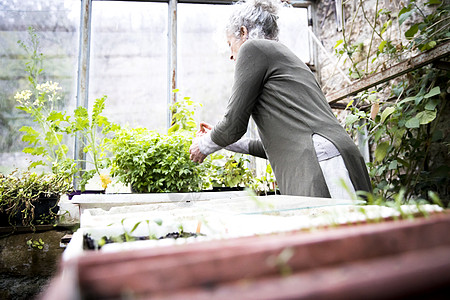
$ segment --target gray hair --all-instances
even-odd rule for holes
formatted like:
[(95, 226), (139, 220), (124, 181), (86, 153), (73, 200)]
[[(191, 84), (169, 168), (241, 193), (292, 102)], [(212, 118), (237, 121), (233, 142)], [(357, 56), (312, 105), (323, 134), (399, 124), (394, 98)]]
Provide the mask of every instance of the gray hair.
[(277, 22), (278, 16), (277, 14), (280, 1), (275, 0), (241, 0), (235, 4), (235, 8), (230, 18), (228, 26), (226, 28), (227, 33), (235, 36), (235, 38), (240, 39), (240, 29), (243, 25), (248, 29), (248, 39), (261, 39), (278, 40), (278, 36), (279, 30)]

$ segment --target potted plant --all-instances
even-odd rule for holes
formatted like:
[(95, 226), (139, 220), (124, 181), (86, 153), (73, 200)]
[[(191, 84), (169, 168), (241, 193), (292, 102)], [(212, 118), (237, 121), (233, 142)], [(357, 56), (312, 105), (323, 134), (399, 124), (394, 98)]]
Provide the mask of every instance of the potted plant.
[(246, 164), (249, 160), (242, 154), (238, 153), (230, 155), (219, 154), (211, 154), (211, 160), (207, 162), (207, 176), (213, 190), (219, 191), (234, 190), (242, 190), (253, 185), (255, 179), (253, 174), (246, 166)]
[(171, 108), (173, 115), (173, 126), (169, 129), (167, 134), (163, 134), (144, 128), (123, 128), (116, 131), (115, 137), (111, 140), (113, 156), (111, 160), (111, 174), (125, 184), (130, 184), (133, 192), (142, 193), (175, 192), (193, 192), (202, 190), (202, 179), (204, 175), (204, 166), (192, 162), (189, 157), (189, 148), (192, 138), (195, 134), (196, 124), (193, 118), (194, 110), (198, 105), (187, 97), (175, 103)]
[(31, 45), (29, 46), (23, 42), (19, 41), (19, 43), (29, 56), (25, 69), (28, 74), (29, 89), (25, 89), (16, 93), (15, 98), (18, 104), (17, 108), (23, 111), (29, 115), (34, 123), (34, 126), (22, 126), (20, 131), (24, 132), (22, 141), (27, 142), (29, 146), (24, 148), (23, 152), (42, 158), (34, 162), (30, 166), (31, 169), (40, 165), (44, 166), (51, 170), (56, 176), (61, 176), (67, 178), (71, 178), (77, 171), (76, 162), (68, 155), (69, 147), (64, 143), (65, 132), (64, 128), (68, 123), (70, 117), (64, 112), (60, 111), (62, 105), (60, 91), (62, 89), (57, 82), (47, 81), (43, 83), (39, 83), (39, 79), (40, 75), (43, 71), (42, 66), (43, 54), (38, 52), (39, 46), (39, 40), (37, 35), (32, 28), (29, 28), (30, 41)]
[[(16, 107), (30, 115), (34, 122), (34, 126), (24, 126), (19, 130), (25, 132), (22, 140), (30, 144), (22, 151), (43, 158), (32, 163), (31, 167), (42, 165), (49, 167), (54, 174), (58, 175), (62, 174), (73, 181), (79, 179), (80, 190), (73, 192), (79, 194), (85, 190), (86, 183), (97, 173), (102, 183), (103, 191), (111, 180), (108, 174), (103, 174), (103, 170), (108, 167), (106, 156), (108, 141), (107, 134), (113, 132), (118, 126), (109, 122), (105, 116), (101, 115), (105, 107), (106, 96), (96, 99), (91, 115), (85, 107), (77, 107), (73, 113), (73, 117), (62, 109), (60, 90), (62, 89), (57, 82), (48, 81), (44, 83), (39, 83), (39, 77), (43, 71), (42, 66), (43, 54), (38, 52), (39, 44), (39, 38), (31, 27), (29, 31), (30, 39), (30, 46), (19, 40), (19, 43), (29, 55), (29, 60), (26, 65), (25, 69), (29, 74), (28, 78), (30, 88), (16, 93), (15, 99), (20, 104)], [(69, 148), (64, 142), (76, 137), (82, 144), (82, 151), (87, 154), (86, 160), (75, 159), (69, 156)]]
[(68, 125), (65, 129), (65, 132), (78, 139), (82, 144), (82, 150), (87, 156), (85, 160), (77, 160), (77, 164), (84, 166), (80, 168), (80, 176), (81, 180), (79, 184), (81, 190), (75, 191), (76, 195), (85, 192), (85, 187), (89, 180), (98, 175), (100, 179), (103, 190), (93, 192), (103, 192), (111, 181), (110, 177), (105, 171), (109, 165), (109, 161), (107, 155), (110, 145), (110, 140), (108, 136), (119, 129), (119, 125), (110, 122), (102, 113), (105, 107), (105, 102), (107, 98), (106, 95), (95, 100), (92, 111), (90, 115), (87, 109), (83, 107), (79, 107), (74, 110), (73, 118), (68, 117)]
[(33, 172), (29, 169), (23, 172), (15, 171), (8, 175), (0, 175), (0, 226), (31, 226), (32, 228), (36, 225), (54, 224), (57, 219), (58, 208), (57, 204), (61, 195), (70, 191), (73, 187), (64, 174), (50, 174)]
[(125, 184), (130, 184), (133, 192), (143, 193), (174, 192), (194, 192), (210, 190), (219, 191), (242, 190), (246, 187), (253, 187), (255, 183), (253, 174), (246, 166), (247, 159), (241, 154), (227, 155), (222, 153), (210, 155), (202, 164), (193, 163), (189, 157), (189, 147), (194, 136), (197, 128), (194, 118), (195, 109), (202, 105), (192, 101), (189, 97), (185, 97), (172, 105), (172, 125), (169, 129), (167, 134), (161, 134), (155, 131), (144, 128), (122, 128), (116, 132), (115, 137), (111, 140), (113, 156), (110, 163), (112, 175)]
[(190, 160), (188, 151), (190, 144), (190, 140), (185, 136), (181, 134), (175, 133), (165, 135), (144, 128), (124, 129), (117, 132), (112, 142), (112, 148), (114, 155), (111, 161), (111, 174), (125, 184), (130, 184), (133, 192), (143, 193), (168, 192), (185, 192), (200, 191), (202, 188), (203, 166), (196, 164)]

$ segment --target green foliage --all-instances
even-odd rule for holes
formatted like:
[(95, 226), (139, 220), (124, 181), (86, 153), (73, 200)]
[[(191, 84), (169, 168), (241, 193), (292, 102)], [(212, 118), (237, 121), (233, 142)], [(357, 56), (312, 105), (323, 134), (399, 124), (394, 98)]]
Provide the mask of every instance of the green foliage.
[(40, 238), (39, 240), (35, 240), (31, 239), (27, 240), (27, 245), (34, 249), (43, 250), (45, 244), (43, 240)]
[(175, 132), (169, 135), (164, 135), (157, 132), (148, 130), (144, 128), (136, 128), (134, 129), (122, 129), (116, 132), (116, 136), (112, 140), (112, 148), (114, 155), (111, 161), (111, 174), (125, 184), (130, 184), (135, 192), (184, 192), (197, 191), (201, 190), (202, 184), (203, 166), (191, 161), (189, 157), (189, 148), (191, 141), (189, 138), (182, 134)]
[[(188, 97), (184, 97), (183, 99), (176, 102), (170, 107), (172, 114), (172, 126), (168, 129), (168, 134), (172, 134), (174, 132), (179, 131), (183, 132), (192, 133), (196, 131), (197, 125), (194, 119), (195, 109), (202, 106), (201, 104), (193, 101)], [(172, 91), (177, 94), (180, 90), (176, 89)]]
[[(379, 1), (376, 1), (376, 13), (372, 16), (368, 15), (364, 6), (364, 1), (359, 0), (355, 11), (348, 25), (349, 30), (343, 29), (342, 39), (338, 40), (334, 48), (336, 56), (345, 61), (350, 61), (351, 65), (348, 69), (351, 78), (358, 79), (377, 72), (381, 68), (386, 68), (388, 63), (394, 63), (399, 62), (404, 59), (404, 53), (417, 50), (422, 51), (430, 50), (440, 43), (450, 39), (450, 24), (448, 14), (450, 10), (450, 3), (447, 1), (440, 1), (436, 0), (425, 2), (421, 8), (416, 0), (409, 1), (407, 5), (402, 7), (397, 13), (383, 9), (378, 9)], [(366, 23), (361, 25), (371, 27), (371, 35), (368, 44), (357, 41), (352, 41), (357, 38), (352, 36), (354, 26), (362, 26), (355, 21), (358, 14), (361, 14)], [(400, 30), (407, 25), (408, 26), (403, 33), (408, 42), (405, 46), (401, 41), (396, 41), (391, 40), (391, 36), (399, 36), (394, 30)], [(430, 9), (435, 8), (432, 13), (424, 13), (424, 9)], [(418, 20), (417, 22), (411, 24), (411, 19)], [(393, 21), (397, 18), (397, 25)], [(345, 2), (341, 3), (344, 7)], [(361, 58), (365, 57), (365, 61)]]
[(23, 152), (44, 158), (31, 164), (31, 168), (40, 165), (48, 166), (54, 174), (62, 174), (69, 178), (77, 171), (75, 161), (67, 156), (69, 148), (63, 142), (64, 131), (63, 128), (67, 123), (69, 119), (65, 112), (60, 112), (56, 110), (59, 107), (61, 98), (59, 92), (61, 88), (58, 83), (50, 81), (43, 83), (39, 83), (39, 76), (43, 71), (42, 66), (43, 54), (39, 52), (39, 38), (32, 28), (29, 29), (30, 41), (30, 45), (20, 41), (18, 42), (24, 49), (29, 56), (25, 68), (28, 74), (28, 78), (30, 89), (24, 90), (16, 93), (15, 98), (18, 104), (17, 108), (29, 115), (34, 122), (35, 127), (28, 126), (24, 126), (19, 130), (24, 133), (22, 141), (27, 142), (29, 146), (24, 148)]
[(201, 105), (185, 97), (174, 104), (171, 108), (173, 115), (173, 124), (166, 135), (143, 128), (124, 128), (116, 130), (115, 137), (111, 139), (113, 157), (111, 161), (111, 175), (125, 184), (130, 184), (134, 192), (188, 192), (199, 191), (214, 187), (232, 187), (253, 185), (253, 175), (244, 164), (248, 161), (242, 154), (237, 154), (227, 158), (220, 154), (211, 155), (201, 164), (194, 163), (190, 159), (189, 149), (197, 127), (193, 117), (195, 109)]
[[(400, 193), (405, 202), (412, 198), (431, 198), (429, 191), (433, 190), (443, 197), (448, 195), (450, 168), (448, 164), (449, 143), (444, 129), (438, 126), (448, 115), (446, 104), (448, 96), (448, 84), (449, 72), (427, 66), (408, 74), (390, 87), (384, 86), (372, 91), (361, 92), (347, 107), (350, 111), (345, 123), (348, 131), (354, 134), (367, 126), (370, 141), (373, 146), (373, 161), (368, 164), (371, 178), (374, 185), (374, 194), (385, 199), (395, 199)], [(393, 42), (383, 38), (372, 64), (390, 47), (398, 58), (403, 53), (417, 49), (421, 51), (429, 50), (450, 37), (448, 18), (449, 4), (438, 1), (428, 1), (425, 6), (439, 5), (432, 14), (425, 15), (414, 0), (398, 12), (398, 23), (404, 26), (412, 15), (422, 15), (418, 23), (411, 24), (405, 32), (405, 37), (409, 41), (407, 45), (399, 44), (393, 47)], [(378, 31), (370, 24), (374, 31), (381, 37), (383, 31)], [(377, 64), (385, 63), (388, 56), (383, 56), (384, 61)], [(340, 46), (345, 41), (340, 41), (336, 48)], [(390, 91), (386, 101), (386, 90)], [(373, 108), (370, 112), (366, 108)]]
[(44, 55), (40, 51), (40, 44), (39, 37), (36, 33), (33, 27), (29, 27), (28, 30), (29, 40), (28, 44), (23, 41), (18, 40), (20, 41), (16, 42), (21, 46), (21, 48), (25, 50), (28, 59), (25, 65), (25, 70), (28, 74), (28, 81), (34, 89), (38, 85), (38, 81), (39, 77), (43, 72), (43, 63)]
[(432, 14), (425, 14), (419, 6), (417, 1), (413, 0), (406, 6), (402, 8), (398, 14), (398, 23), (401, 25), (413, 15), (418, 12), (422, 17), (422, 21), (410, 25), (409, 29), (405, 31), (405, 37), (412, 42), (407, 45), (407, 49), (412, 49), (417, 48), (421, 51), (426, 51), (436, 47), (437, 44), (449, 39), (450, 39), (450, 25), (448, 13), (450, 9), (450, 3), (447, 1), (432, 0), (425, 3), (426, 6), (438, 6)]
[(81, 190), (83, 190), (88, 181), (97, 173), (102, 179), (103, 189), (107, 186), (102, 178), (106, 175), (101, 174), (101, 170), (108, 168), (108, 159), (107, 155), (110, 145), (110, 140), (108, 136), (113, 135), (114, 132), (120, 128), (119, 125), (110, 122), (102, 113), (105, 107), (105, 102), (108, 96), (104, 96), (95, 100), (91, 116), (85, 107), (79, 107), (74, 110), (74, 115), (73, 119), (67, 119), (68, 125), (65, 129), (65, 132), (79, 139), (82, 144), (82, 151), (88, 156), (84, 162), (92, 164), (93, 169), (89, 170), (86, 166), (82, 172), (82, 179), (80, 183)]
[[(171, 106), (172, 116), (172, 125), (166, 135), (143, 128), (127, 129), (118, 130), (112, 141), (114, 156), (111, 161), (111, 174), (125, 184), (131, 184), (133, 191), (138, 192), (189, 192), (202, 190), (207, 163), (200, 165), (191, 161), (189, 156), (189, 148), (197, 126), (193, 118), (195, 108), (201, 105), (185, 97)], [(175, 93), (180, 91), (174, 89)]]
[(38, 199), (57, 197), (70, 191), (72, 187), (65, 176), (61, 174), (37, 174), (29, 170), (20, 173), (16, 170), (6, 176), (0, 175), (0, 212), (6, 214), (10, 223), (12, 218), (18, 214), (22, 214), (22, 226), (34, 226), (37, 220), (35, 220), (35, 206)]
[(244, 157), (244, 155), (238, 153), (227, 157), (220, 154), (213, 155), (211, 163), (208, 165), (207, 176), (210, 182), (212, 187), (247, 187), (253, 184), (254, 177), (252, 173), (245, 165), (249, 160)]
[[(110, 180), (108, 175), (101, 174), (101, 170), (108, 167), (108, 161), (106, 157), (109, 145), (108, 135), (118, 129), (118, 125), (111, 123), (102, 113), (105, 107), (106, 96), (96, 99), (91, 114), (83, 107), (77, 107), (73, 113), (73, 117), (58, 108), (61, 97), (60, 92), (61, 88), (57, 82), (48, 81), (42, 84), (39, 83), (39, 75), (44, 71), (41, 67), (43, 59), (43, 54), (39, 52), (39, 38), (32, 28), (28, 31), (30, 35), (30, 46), (22, 42), (18, 42), (30, 56), (25, 68), (29, 75), (30, 90), (24, 90), (16, 94), (15, 98), (18, 103), (17, 108), (30, 115), (34, 122), (34, 126), (24, 126), (19, 130), (25, 133), (21, 139), (30, 145), (24, 148), (23, 152), (42, 157), (43, 159), (33, 163), (32, 167), (43, 165), (50, 167), (54, 174), (63, 174), (68, 178), (73, 179), (79, 171), (81, 178), (80, 186), (83, 191), (86, 183), (96, 174), (100, 175), (104, 189)], [(63, 142), (71, 137), (76, 138), (82, 145), (82, 150), (87, 156), (86, 161), (76, 160), (70, 157), (69, 147)], [(88, 168), (86, 164), (92, 164), (93, 168)]]
[(266, 167), (265, 174), (259, 177), (255, 177), (252, 184), (249, 186), (258, 194), (263, 194), (267, 195), (267, 194), (272, 192), (277, 193), (278, 187), (276, 181), (271, 165), (268, 163)]
[[(424, 68), (415, 72), (409, 77), (392, 88), (392, 96), (397, 98), (395, 102), (388, 101), (380, 102), (383, 106), (381, 114), (377, 114), (373, 120), (369, 113), (362, 111), (355, 106), (351, 108), (352, 114), (347, 117), (347, 126), (350, 131), (356, 131), (360, 129), (360, 120), (364, 125), (368, 125), (369, 136), (374, 146), (374, 160), (369, 164), (370, 174), (375, 186), (374, 192), (389, 198), (393, 195), (398, 194), (402, 187), (406, 189), (405, 198), (407, 199), (412, 196), (420, 196), (426, 198), (429, 190), (439, 190), (440, 194), (445, 195), (450, 170), (444, 158), (448, 153), (448, 144), (444, 144), (444, 134), (438, 127), (439, 121), (445, 112), (447, 93), (446, 89), (448, 77), (448, 73), (430, 68)], [(429, 156), (432, 152), (436, 155), (435, 151), (443, 151), (442, 161), (437, 160), (431, 161)], [(360, 96), (359, 104), (368, 99), (366, 92)], [(446, 149), (437, 150), (437, 145), (442, 143)]]
[(48, 166), (56, 174), (65, 174), (65, 176), (70, 177), (76, 172), (76, 167), (73, 159), (68, 157), (68, 147), (63, 143), (64, 127), (68, 122), (70, 117), (64, 113), (53, 110), (54, 103), (59, 99), (58, 92), (60, 88), (57, 83), (49, 82), (42, 84), (38, 84), (33, 92), (29, 90), (25, 90), (16, 94), (15, 99), (20, 104), (16, 107), (30, 115), (35, 123), (36, 127), (26, 126), (22, 126), (20, 131), (24, 132), (22, 140), (28, 143), (29, 147), (24, 147), (23, 152), (42, 157), (44, 159), (33, 163), (32, 167), (43, 165)]

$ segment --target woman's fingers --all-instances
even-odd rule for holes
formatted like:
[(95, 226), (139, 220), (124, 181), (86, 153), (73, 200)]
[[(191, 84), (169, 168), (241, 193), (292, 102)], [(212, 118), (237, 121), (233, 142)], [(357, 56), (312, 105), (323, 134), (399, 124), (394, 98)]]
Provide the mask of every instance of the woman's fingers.
[(200, 122), (200, 130), (203, 131), (207, 132), (208, 131), (212, 129), (213, 127), (213, 126), (205, 122)]
[(208, 155), (204, 155), (199, 149), (198, 145), (198, 141), (197, 139), (193, 139), (192, 144), (189, 149), (190, 155), (190, 159), (195, 162), (200, 163), (202, 163), (207, 156)]
[(212, 129), (212, 127), (211, 125), (204, 122), (200, 122), (199, 129), (196, 133), (196, 137), (198, 137), (202, 136), (208, 132)]

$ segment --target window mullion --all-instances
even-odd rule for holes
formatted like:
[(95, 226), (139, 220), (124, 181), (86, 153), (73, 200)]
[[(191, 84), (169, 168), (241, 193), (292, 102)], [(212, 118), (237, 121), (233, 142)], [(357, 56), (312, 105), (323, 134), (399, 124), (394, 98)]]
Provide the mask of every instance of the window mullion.
[(170, 128), (171, 124), (171, 114), (170, 107), (176, 100), (176, 94), (171, 91), (177, 88), (177, 6), (178, 0), (169, 0), (168, 11), (169, 14), (168, 19), (168, 85), (167, 108), (167, 128)]

